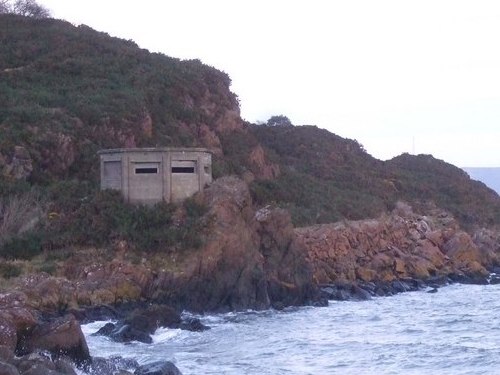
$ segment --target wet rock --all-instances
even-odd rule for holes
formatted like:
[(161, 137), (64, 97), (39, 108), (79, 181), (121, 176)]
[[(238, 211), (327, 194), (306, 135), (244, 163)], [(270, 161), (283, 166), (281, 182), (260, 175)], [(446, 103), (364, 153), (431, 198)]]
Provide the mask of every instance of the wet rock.
[(52, 320), (48, 322), (40, 322), (19, 340), (17, 350), (18, 354), (30, 353), (39, 350), (45, 350), (56, 356), (66, 356), (72, 359), (75, 363), (80, 364), (90, 360), (89, 350), (80, 326), (72, 314)]
[(27, 296), (23, 293), (14, 292), (0, 294), (0, 345), (5, 346), (13, 352), (21, 335), (33, 328), (37, 323), (37, 315), (34, 310), (27, 306)]
[(496, 284), (500, 284), (500, 275), (495, 274), (490, 276), (488, 280), (489, 284), (496, 285)]
[(467, 284), (482, 285), (487, 285), (488, 283), (488, 276), (486, 275), (468, 275), (460, 273), (452, 273), (448, 275), (448, 276), (451, 281), (455, 283)]
[(133, 370), (139, 367), (137, 361), (130, 359), (125, 359), (118, 356), (114, 356), (109, 358), (93, 357), (92, 362), (89, 366), (86, 367), (86, 372), (90, 374), (107, 375), (130, 374), (129, 370)]
[(352, 294), (352, 298), (355, 300), (359, 300), (361, 301), (366, 300), (370, 300), (372, 296), (371, 295), (368, 291), (362, 288), (357, 285), (353, 285), (352, 290), (351, 288)]
[(0, 361), (0, 374), (3, 375), (20, 375), (20, 373), (16, 367), (8, 363), (7, 363)]
[[(194, 332), (200, 332), (205, 331), (210, 329), (211, 328), (205, 325), (197, 318), (185, 318), (187, 319), (183, 319), (181, 323), (179, 323), (176, 327), (180, 329), (186, 330)], [(173, 328), (176, 326), (172, 327)]]
[(179, 313), (171, 307), (166, 305), (152, 305), (144, 309), (138, 309), (132, 312), (129, 316), (124, 319), (124, 324), (129, 326), (138, 331), (142, 331), (148, 334), (151, 334), (155, 332), (158, 327), (171, 327), (179, 325), (182, 321)]
[(402, 281), (398, 280), (391, 282), (391, 287), (394, 292), (397, 293), (401, 293), (406, 292), (412, 290), (412, 288), (406, 283)]
[(59, 372), (64, 375), (77, 375), (77, 372), (75, 371), (73, 363), (68, 359), (62, 358), (58, 359), (54, 360), (55, 369)]
[(138, 308), (134, 310), (116, 324), (111, 323), (107, 323), (92, 335), (101, 335), (106, 336), (117, 342), (124, 342), (137, 341), (145, 343), (152, 343), (151, 335), (159, 328), (165, 328), (180, 329), (200, 332), (211, 328), (206, 326), (197, 318), (191, 317), (182, 319), (179, 313), (171, 307), (166, 305), (150, 305), (145, 308)]
[(94, 336), (109, 336), (113, 333), (112, 332), (116, 330), (116, 325), (112, 323), (107, 323), (97, 331), (91, 335)]
[(428, 289), (427, 293), (437, 293), (438, 291), (438, 289), (437, 288), (433, 288), (429, 290)]
[(167, 361), (160, 361), (140, 366), (134, 373), (134, 375), (182, 375), (178, 368), (171, 362)]
[(77, 320), (82, 324), (88, 323), (101, 320), (106, 320), (117, 319), (120, 317), (120, 313), (114, 307), (107, 305), (98, 305), (96, 306), (91, 306), (83, 308), (75, 309), (69, 309), (68, 312), (74, 315)]
[(150, 335), (143, 331), (136, 329), (130, 325), (124, 324), (117, 329), (113, 330), (109, 336), (113, 340), (117, 342), (127, 342), (136, 341), (146, 343), (152, 343), (152, 339)]
[(14, 356), (14, 350), (9, 347), (4, 345), (0, 345), (0, 361), (7, 362), (5, 363), (9, 363), (13, 360)]

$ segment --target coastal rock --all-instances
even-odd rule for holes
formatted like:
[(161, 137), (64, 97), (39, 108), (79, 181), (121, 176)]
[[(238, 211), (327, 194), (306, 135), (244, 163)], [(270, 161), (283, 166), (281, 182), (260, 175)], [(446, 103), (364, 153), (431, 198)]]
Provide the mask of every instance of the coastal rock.
[(21, 354), (30, 353), (39, 350), (45, 350), (56, 356), (66, 356), (72, 359), (75, 363), (80, 364), (90, 361), (90, 356), (88, 347), (80, 327), (73, 315), (67, 315), (63, 317), (54, 319), (48, 322), (40, 322), (28, 332), (19, 340), (17, 350)]
[(16, 292), (12, 292), (10, 293), (0, 294), (0, 344), (13, 351), (16, 347), (19, 339), (23, 334), (33, 328), (38, 322), (37, 316), (34, 310), (27, 306), (27, 297), (24, 293)]
[(181, 267), (182, 271), (176, 274), (160, 273), (150, 287), (153, 299), (169, 304), (178, 305), (193, 311), (257, 309), (268, 308), (274, 303), (287, 305), (294, 304), (302, 304), (313, 299), (317, 289), (313, 282), (310, 268), (305, 259), (304, 248), (294, 240), (295, 235), (288, 214), (283, 211), (270, 209), (265, 212), (255, 211), (247, 184), (237, 177), (224, 177), (217, 180), (198, 197), (208, 207), (207, 224), (203, 231), (204, 241), (203, 247), (186, 258)]
[(10, 364), (6, 363), (0, 361), (0, 374), (3, 375), (20, 375), (20, 374), (16, 367)]
[(312, 270), (310, 266), (305, 260), (306, 249), (301, 242), (297, 242), (289, 212), (283, 209), (266, 207), (257, 211), (254, 218), (258, 223), (257, 232), (260, 238), (260, 251), (264, 258), (264, 270), (267, 276), (267, 287), (270, 300), (273, 306), (280, 305), (286, 306), (302, 304), (306, 301), (315, 301), (318, 297), (318, 289), (312, 282)]
[(101, 357), (94, 357), (91, 364), (86, 368), (86, 372), (90, 374), (108, 375), (125, 374), (132, 374), (126, 370), (131, 368), (135, 369), (140, 365), (135, 361), (129, 362), (128, 360), (124, 360), (120, 357), (103, 358)]
[(197, 318), (192, 318), (182, 319), (179, 313), (169, 306), (163, 305), (151, 305), (144, 308), (139, 308), (134, 310), (123, 319), (116, 323), (107, 323), (92, 335), (99, 335), (106, 336), (117, 342), (127, 342), (136, 341), (146, 343), (152, 343), (151, 335), (159, 328), (164, 328), (181, 329), (193, 331), (202, 331), (210, 329)]
[[(487, 268), (495, 264), (496, 256), (492, 248), (485, 245), (478, 247), (469, 234), (461, 230), (450, 214), (436, 209), (426, 216), (415, 214), (408, 205), (400, 204), (390, 215), (383, 215), (377, 219), (354, 221), (347, 221), (295, 229), (298, 239), (305, 246), (309, 261), (313, 268), (315, 280), (320, 284), (334, 284), (340, 282), (356, 283), (361, 282), (374, 282), (384, 284), (385, 293), (396, 293), (408, 290), (414, 290), (414, 285), (406, 285), (405, 279), (426, 280), (439, 276), (457, 275), (453, 280), (463, 280), (481, 282), (488, 275)], [(483, 244), (487, 243), (484, 236), (477, 235), (476, 241)], [(343, 298), (346, 292), (340, 292), (339, 298)]]
[(134, 372), (134, 375), (182, 375), (178, 368), (171, 362), (167, 361), (159, 361), (155, 362), (141, 366)]

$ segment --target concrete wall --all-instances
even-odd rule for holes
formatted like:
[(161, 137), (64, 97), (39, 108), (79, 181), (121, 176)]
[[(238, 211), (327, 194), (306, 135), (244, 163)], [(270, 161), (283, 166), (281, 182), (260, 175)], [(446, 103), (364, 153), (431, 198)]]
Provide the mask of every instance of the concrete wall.
[(103, 150), (99, 152), (101, 167), (101, 189), (113, 189), (122, 191), (125, 200), (132, 203), (147, 204), (154, 204), (161, 201), (172, 202), (179, 202), (191, 196), (212, 182), (211, 163), (211, 154), (207, 149), (193, 148), (149, 148), (147, 149), (123, 149)]

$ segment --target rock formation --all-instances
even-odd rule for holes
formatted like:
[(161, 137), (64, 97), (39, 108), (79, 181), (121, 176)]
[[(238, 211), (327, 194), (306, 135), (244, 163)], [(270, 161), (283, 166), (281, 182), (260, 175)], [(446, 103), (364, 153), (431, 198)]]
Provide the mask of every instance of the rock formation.
[(486, 236), (476, 236), (476, 241), (482, 238), (482, 242), (477, 245), (469, 234), (460, 229), (458, 224), (449, 213), (436, 209), (427, 216), (417, 215), (405, 204), (399, 203), (397, 208), (389, 215), (383, 215), (377, 219), (354, 221), (348, 221), (294, 229), (297, 236), (307, 249), (309, 263), (313, 265), (315, 281), (319, 284), (343, 282), (389, 282), (402, 279), (415, 279), (424, 280), (438, 276), (456, 275), (472, 278), (485, 278), (488, 274), (488, 269), (498, 264), (498, 256), (492, 246), (486, 246)]

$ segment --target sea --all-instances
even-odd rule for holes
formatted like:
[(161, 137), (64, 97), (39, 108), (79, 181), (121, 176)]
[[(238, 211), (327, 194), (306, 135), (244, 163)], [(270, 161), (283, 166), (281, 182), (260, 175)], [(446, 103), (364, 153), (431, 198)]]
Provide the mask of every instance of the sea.
[(291, 375), (320, 374), (500, 374), (500, 285), (454, 285), (440, 288), (436, 294), (423, 290), (363, 301), (330, 301), (329, 307), (309, 307), (291, 308), (280, 311), (269, 310), (198, 316), (211, 329), (204, 332), (191, 332), (174, 329), (158, 329), (153, 337), (153, 344), (132, 343), (126, 344), (115, 343), (104, 337), (90, 335), (107, 322), (96, 322), (82, 326), (92, 355), (104, 357), (120, 356), (135, 359), (142, 364), (162, 360), (170, 360), (186, 375), (217, 374)]

